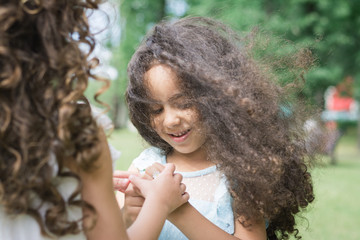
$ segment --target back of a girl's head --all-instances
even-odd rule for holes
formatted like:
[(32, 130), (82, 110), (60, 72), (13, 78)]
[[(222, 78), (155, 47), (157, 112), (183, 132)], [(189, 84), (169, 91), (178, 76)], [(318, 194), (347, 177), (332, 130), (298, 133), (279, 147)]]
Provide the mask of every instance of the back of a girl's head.
[[(100, 150), (98, 146), (97, 127), (91, 116), (89, 105), (83, 96), (89, 78), (93, 77), (90, 71), (97, 62), (91, 62), (87, 59), (94, 46), (94, 40), (90, 33), (86, 17), (88, 9), (96, 9), (100, 1), (92, 0), (76, 0), (72, 1), (62, 0), (5, 0), (0, 2), (0, 190), (0, 202), (9, 214), (29, 214), (37, 218), (43, 232), (45, 225), (52, 234), (62, 235), (79, 231), (74, 222), (62, 224), (66, 214), (65, 207), (61, 198), (51, 180), (55, 176), (61, 176), (64, 166), (69, 159), (74, 159), (75, 165), (85, 170), (91, 169)], [(37, 209), (32, 209), (29, 199), (35, 195), (42, 201), (51, 203), (54, 207), (50, 209), (44, 221), (39, 220)], [(57, 173), (49, 162), (54, 154), (58, 169)], [(74, 205), (72, 197), (68, 203)], [(77, 188), (75, 195), (80, 192)]]

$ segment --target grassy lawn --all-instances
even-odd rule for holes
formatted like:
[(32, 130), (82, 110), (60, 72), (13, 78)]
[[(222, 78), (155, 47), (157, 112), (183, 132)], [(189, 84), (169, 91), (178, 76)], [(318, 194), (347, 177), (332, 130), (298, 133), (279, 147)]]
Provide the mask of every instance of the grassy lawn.
[(306, 217), (308, 222), (302, 220), (300, 228), (304, 240), (338, 240), (342, 239), (351, 240), (360, 240), (360, 155), (356, 147), (356, 133), (353, 131), (342, 138), (336, 150), (336, 154), (338, 160), (336, 165), (329, 165), (329, 158), (324, 158), (322, 165), (313, 170), (313, 177), (316, 196), (315, 201), (304, 216)]
[(137, 157), (142, 151), (142, 150), (146, 148), (146, 144), (137, 132), (133, 132), (126, 129), (120, 129), (122, 130), (117, 130), (112, 133), (108, 139), (111, 145), (113, 146), (121, 152), (121, 157), (117, 160), (116, 165), (116, 169), (121, 170), (127, 170), (131, 163), (133, 159)]
[[(321, 164), (312, 170), (314, 185), (316, 196), (315, 202), (311, 205), (303, 215), (306, 219), (299, 217), (299, 228), (304, 240), (360, 240), (360, 155), (356, 148), (356, 135), (354, 131), (342, 137), (336, 150), (336, 154), (338, 159), (337, 165), (329, 165), (330, 160), (325, 156)], [(121, 151), (122, 155), (117, 162), (117, 169), (125, 170), (130, 164), (133, 159), (144, 149), (146, 145), (137, 134), (128, 130), (120, 130), (113, 133), (109, 139), (112, 145)]]

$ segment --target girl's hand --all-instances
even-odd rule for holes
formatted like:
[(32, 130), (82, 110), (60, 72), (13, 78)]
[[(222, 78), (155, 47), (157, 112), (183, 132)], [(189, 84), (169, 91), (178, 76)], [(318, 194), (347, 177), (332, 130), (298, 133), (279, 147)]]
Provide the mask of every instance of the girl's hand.
[(170, 213), (178, 207), (187, 202), (189, 198), (189, 195), (186, 191), (185, 193), (186, 187), (182, 182), (182, 174), (174, 174), (175, 165), (171, 164), (166, 164), (162, 172), (155, 176), (155, 180), (146, 180), (132, 174), (129, 178), (132, 183), (135, 187), (139, 189), (141, 195), (145, 198), (158, 203), (157, 206), (163, 206), (167, 207), (167, 212)]
[[(145, 200), (145, 198), (138, 193), (141, 191), (132, 184), (130, 184), (125, 191), (121, 191), (124, 193), (124, 203), (122, 209), (123, 219), (127, 228), (131, 226), (136, 219), (140, 212)], [(150, 180), (154, 179), (153, 176), (157, 175), (164, 170), (164, 165), (159, 163), (155, 163), (146, 169), (145, 173), (141, 175), (137, 173), (134, 175), (140, 176), (144, 179), (148, 179)], [(124, 176), (123, 173), (125, 172), (117, 171), (117, 176), (121, 175)], [(114, 181), (116, 180), (114, 173)], [(119, 187), (118, 183), (115, 187)], [(124, 173), (129, 173), (128, 171)]]
[(122, 209), (123, 219), (127, 228), (131, 226), (134, 221), (135, 221), (141, 210), (143, 206), (145, 199), (145, 198), (140, 195), (134, 188), (132, 184), (131, 184), (125, 192), (124, 203), (124, 205)]
[(125, 192), (128, 187), (130, 183), (130, 180), (127, 178), (131, 175), (137, 174), (135, 172), (121, 171), (117, 170), (113, 172), (113, 180), (114, 190), (120, 191), (121, 192)]
[[(139, 192), (141, 191), (132, 184), (130, 184), (124, 193), (124, 204), (122, 208), (123, 219), (127, 228), (131, 226), (134, 221), (135, 221), (141, 210), (144, 203), (145, 199)], [(141, 176), (141, 178), (146, 179), (152, 180), (153, 178), (150, 176), (146, 174), (140, 175), (141, 174), (136, 174), (137, 176)]]
[(156, 162), (151, 165), (151, 166), (146, 168), (144, 176), (146, 178), (153, 179), (157, 177), (164, 169), (165, 167), (164, 165), (157, 162)]

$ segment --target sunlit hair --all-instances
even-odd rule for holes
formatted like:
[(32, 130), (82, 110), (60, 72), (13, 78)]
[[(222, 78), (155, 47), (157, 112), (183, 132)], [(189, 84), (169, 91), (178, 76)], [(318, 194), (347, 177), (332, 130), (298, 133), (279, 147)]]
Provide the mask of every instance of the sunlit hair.
[[(97, 59), (87, 60), (96, 43), (89, 30), (87, 19), (88, 11), (97, 9), (100, 1), (92, 0), (48, 0), (44, 1), (32, 0), (25, 1), (15, 0), (2, 0), (0, 6), (0, 204), (9, 215), (28, 214), (36, 219), (44, 235), (49, 234), (59, 236), (80, 233), (82, 219), (68, 220), (67, 209), (73, 207), (89, 210), (92, 219), (96, 219), (96, 211), (91, 205), (79, 198), (82, 185), (79, 176), (74, 172), (66, 170), (68, 166), (81, 171), (90, 171), (95, 168), (95, 162), (101, 152), (98, 134), (98, 127), (91, 115), (90, 106), (83, 94), (88, 84), (88, 79), (97, 79), (90, 71), (98, 64)], [(72, 177), (78, 180), (79, 185), (67, 200), (62, 197), (54, 178)], [(44, 217), (41, 217), (38, 207), (33, 205), (34, 199), (38, 199), (44, 205), (49, 206)]]
[[(290, 105), (289, 85), (279, 83), (276, 72), (279, 68), (279, 62), (273, 62), (274, 67), (254, 59), (256, 36), (240, 37), (225, 25), (214, 20), (200, 17), (187, 17), (174, 22), (161, 22), (147, 36), (133, 56), (128, 66), (129, 84), (126, 94), (131, 120), (141, 135), (149, 144), (163, 149), (165, 154), (171, 153), (172, 147), (159, 137), (151, 125), (151, 114), (149, 106), (151, 102), (149, 91), (144, 83), (144, 75), (154, 64), (164, 64), (171, 67), (176, 73), (179, 79), (179, 86), (192, 102), (199, 114), (206, 130), (206, 147), (209, 159), (214, 162), (227, 178), (229, 190), (234, 199), (234, 216), (242, 216), (241, 223), (245, 226), (260, 219), (267, 219), (269, 223), (267, 230), (269, 239), (286, 239), (292, 234), (297, 236), (298, 231), (295, 227), (295, 215), (314, 200), (311, 176), (307, 169), (306, 161), (311, 158), (307, 153), (303, 139), (302, 125), (305, 115), (299, 109), (294, 101)], [(287, 65), (299, 69), (293, 82), (301, 82), (303, 72), (312, 62), (308, 51), (301, 51), (295, 56), (291, 56), (291, 62), (287, 61)]]

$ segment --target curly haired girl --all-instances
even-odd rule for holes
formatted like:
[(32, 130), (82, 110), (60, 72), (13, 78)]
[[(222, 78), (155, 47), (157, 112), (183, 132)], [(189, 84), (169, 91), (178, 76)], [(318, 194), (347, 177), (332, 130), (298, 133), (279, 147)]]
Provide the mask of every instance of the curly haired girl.
[[(147, 198), (139, 222), (126, 232), (114, 194), (111, 176), (112, 168), (109, 150), (104, 133), (92, 116), (90, 106), (84, 95), (89, 78), (100, 80), (90, 72), (97, 64), (97, 59), (87, 60), (94, 47), (95, 41), (89, 30), (86, 13), (98, 8), (99, 0), (1, 0), (0, 5), (0, 239), (14, 240), (37, 239), (129, 239), (156, 239), (169, 212), (188, 200), (188, 194), (183, 194), (185, 190), (179, 174), (173, 174), (174, 166), (170, 165), (158, 181), (152, 182), (134, 178), (133, 182), (141, 189), (141, 193)], [(152, 211), (153, 204), (161, 206), (162, 211)], [(145, 190), (151, 187), (156, 187), (154, 193)], [(145, 231), (139, 231), (139, 224)], [(89, 48), (80, 48), (81, 44)]]
[[(143, 138), (152, 146), (133, 161), (130, 170), (145, 171), (150, 175), (162, 169), (158, 164), (149, 168), (154, 163), (174, 163), (177, 169), (183, 176), (183, 180), (191, 197), (189, 203), (182, 206), (169, 216), (159, 239), (286, 239), (293, 234), (298, 237), (298, 231), (295, 227), (295, 215), (314, 200), (312, 181), (306, 162), (310, 158), (303, 140), (302, 122), (293, 102), (292, 112), (288, 115), (287, 87), (279, 85), (275, 74), (271, 72), (271, 66), (255, 61), (251, 49), (251, 40), (240, 38), (236, 33), (220, 22), (208, 18), (198, 17), (188, 17), (172, 22), (163, 22), (155, 26), (134, 54), (128, 66), (129, 83), (126, 94), (131, 120)], [(130, 225), (141, 208), (143, 199), (136, 194), (131, 187), (125, 192), (124, 221)], [(306, 51), (292, 58), (297, 67), (307, 67)]]

